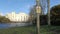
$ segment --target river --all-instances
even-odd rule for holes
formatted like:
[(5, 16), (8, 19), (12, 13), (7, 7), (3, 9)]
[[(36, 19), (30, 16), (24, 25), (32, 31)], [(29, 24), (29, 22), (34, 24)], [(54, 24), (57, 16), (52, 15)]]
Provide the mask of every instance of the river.
[(15, 27), (25, 26), (32, 25), (32, 23), (8, 23), (4, 24), (0, 24), (0, 28), (4, 28)]

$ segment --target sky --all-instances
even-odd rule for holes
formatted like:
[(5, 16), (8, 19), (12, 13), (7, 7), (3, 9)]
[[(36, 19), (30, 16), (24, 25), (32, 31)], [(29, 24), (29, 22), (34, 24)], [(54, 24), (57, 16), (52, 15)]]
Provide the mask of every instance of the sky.
[[(31, 6), (35, 5), (35, 0), (0, 0), (0, 12), (3, 13), (4, 16), (7, 12), (8, 13), (15, 11), (16, 13), (23, 12), (29, 14), (30, 10), (29, 11), (30, 7), (33, 7)], [(52, 6), (60, 4), (60, 0), (50, 0), (50, 7), (52, 7)]]

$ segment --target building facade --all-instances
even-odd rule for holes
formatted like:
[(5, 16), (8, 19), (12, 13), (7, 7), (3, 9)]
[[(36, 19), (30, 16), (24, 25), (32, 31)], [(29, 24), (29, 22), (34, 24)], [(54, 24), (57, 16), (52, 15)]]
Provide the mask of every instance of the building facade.
[(28, 21), (29, 17), (30, 16), (24, 13), (21, 13), (17, 14), (14, 12), (13, 12), (11, 13), (6, 14), (6, 16), (4, 16), (10, 20), (10, 21), (17, 22), (24, 22)]

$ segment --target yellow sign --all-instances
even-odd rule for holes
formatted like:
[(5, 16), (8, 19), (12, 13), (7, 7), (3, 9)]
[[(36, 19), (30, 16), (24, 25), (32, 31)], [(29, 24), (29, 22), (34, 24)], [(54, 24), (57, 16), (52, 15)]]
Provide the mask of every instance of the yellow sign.
[(36, 6), (36, 13), (41, 13), (41, 7), (40, 6)]
[(40, 0), (35, 0), (38, 1)]

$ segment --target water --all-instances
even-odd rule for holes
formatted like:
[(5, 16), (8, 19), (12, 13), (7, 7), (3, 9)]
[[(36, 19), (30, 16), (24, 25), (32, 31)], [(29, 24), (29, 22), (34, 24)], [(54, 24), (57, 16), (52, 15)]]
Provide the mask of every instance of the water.
[(0, 28), (8, 28), (9, 26), (9, 24), (0, 24)]
[(0, 24), (0, 29), (3, 28), (15, 27), (25, 26), (32, 25), (32, 23), (8, 23), (4, 24)]

